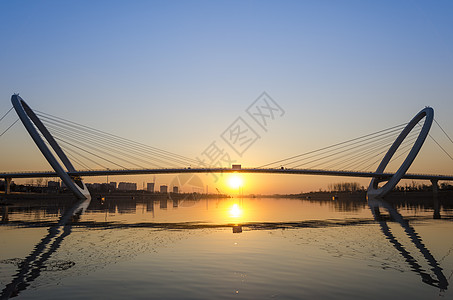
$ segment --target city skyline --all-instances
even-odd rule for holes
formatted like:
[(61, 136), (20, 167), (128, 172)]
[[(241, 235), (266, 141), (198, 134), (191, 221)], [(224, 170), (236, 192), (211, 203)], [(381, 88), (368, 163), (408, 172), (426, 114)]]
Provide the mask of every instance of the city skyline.
[[(194, 159), (200, 158), (213, 142), (244, 167), (252, 167), (320, 148), (406, 122), (425, 106), (434, 107), (435, 118), (451, 136), (453, 129), (453, 120), (449, 117), (453, 108), (451, 80), (453, 76), (452, 4), (446, 1), (434, 4), (422, 2), (359, 3), (353, 2), (209, 2), (197, 1), (188, 3), (136, 2), (131, 5), (107, 2), (81, 2), (66, 4), (51, 1), (39, 3), (0, 3), (1, 26), (6, 30), (2, 38), (3, 50), (0, 60), (2, 67), (0, 82), (1, 92), (0, 115), (9, 110), (11, 93), (17, 92), (34, 109)], [(52, 170), (20, 124), (16, 124), (0, 141), (2, 149), (0, 163), (4, 171), (33, 170)], [(305, 192), (318, 189), (339, 181), (356, 181), (366, 186), (369, 180), (287, 175), (280, 178), (269, 175), (246, 175), (244, 189), (252, 193)], [(451, 174), (452, 162), (429, 138), (409, 172)], [(253, 128), (259, 138), (247, 148), (234, 150), (225, 139), (225, 131), (236, 122), (244, 122)], [(280, 109), (269, 126), (263, 127), (251, 117), (250, 108), (265, 91)], [(431, 133), (451, 154), (453, 148), (434, 124)], [(215, 181), (210, 176), (200, 175), (204, 186), (226, 188), (226, 183)], [(115, 177), (111, 181), (149, 181), (150, 177), (131, 176), (127, 178)], [(15, 120), (11, 113), (0, 125), (1, 132)], [(159, 177), (168, 184), (175, 175)], [(85, 178), (86, 182), (101, 180)]]

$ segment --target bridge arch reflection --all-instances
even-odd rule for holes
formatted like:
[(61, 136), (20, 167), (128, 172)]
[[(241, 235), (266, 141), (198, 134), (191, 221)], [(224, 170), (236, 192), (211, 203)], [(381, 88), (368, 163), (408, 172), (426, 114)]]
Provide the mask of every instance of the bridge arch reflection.
[[(369, 199), (368, 204), (375, 220), (379, 222), (383, 233), (395, 249), (396, 249), (409, 265), (414, 272), (418, 273), (421, 278), (422, 282), (432, 286), (437, 287), (442, 290), (446, 290), (448, 286), (448, 281), (443, 273), (442, 269), (437, 261), (423, 243), (421, 239), (415, 230), (394, 207), (384, 200), (380, 199)], [(436, 277), (435, 279), (429, 274), (428, 274), (411, 254), (398, 240), (391, 230), (387, 223), (387, 221), (381, 214), (381, 208), (384, 208), (390, 215), (391, 220), (400, 224), (413, 244), (420, 252), (431, 267), (432, 271)]]

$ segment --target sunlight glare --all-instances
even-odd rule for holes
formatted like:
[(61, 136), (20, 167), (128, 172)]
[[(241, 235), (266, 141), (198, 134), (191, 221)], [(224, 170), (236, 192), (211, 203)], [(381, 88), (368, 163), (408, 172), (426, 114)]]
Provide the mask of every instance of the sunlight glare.
[(230, 216), (234, 218), (238, 218), (242, 216), (242, 210), (239, 206), (239, 205), (235, 203), (235, 205), (234, 203), (230, 209)]
[(233, 176), (229, 178), (228, 185), (229, 183), (230, 188), (234, 189), (238, 189), (243, 186), (243, 182), (242, 178), (236, 175), (233, 175)]

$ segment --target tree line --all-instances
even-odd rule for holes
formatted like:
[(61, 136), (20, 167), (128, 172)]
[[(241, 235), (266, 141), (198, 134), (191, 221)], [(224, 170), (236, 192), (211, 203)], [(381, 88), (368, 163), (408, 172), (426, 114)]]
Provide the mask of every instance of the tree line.
[[(354, 182), (340, 182), (338, 183), (334, 183), (328, 184), (328, 191), (333, 192), (352, 192), (365, 191), (366, 187), (362, 186), (360, 183)], [(432, 184), (418, 183), (413, 180), (410, 184), (406, 183), (403, 185), (401, 184), (395, 187), (394, 190), (399, 191), (432, 191)], [(453, 185), (446, 182), (439, 183), (439, 190), (453, 190)]]

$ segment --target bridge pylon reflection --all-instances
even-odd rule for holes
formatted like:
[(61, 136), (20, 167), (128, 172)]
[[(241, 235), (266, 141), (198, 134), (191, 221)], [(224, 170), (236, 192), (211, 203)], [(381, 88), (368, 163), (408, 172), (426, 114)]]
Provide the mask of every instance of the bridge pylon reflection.
[[(372, 199), (368, 199), (368, 204), (375, 220), (379, 222), (381, 230), (391, 244), (400, 254), (405, 260), (413, 271), (417, 273), (421, 278), (422, 282), (432, 286), (437, 287), (441, 290), (446, 290), (448, 286), (448, 281), (444, 274), (438, 262), (424, 244), (422, 240), (413, 227), (409, 223), (409, 221), (404, 219), (402, 215), (389, 203), (382, 199), (376, 198)], [(381, 207), (389, 213), (391, 221), (399, 223), (410, 240), (423, 256), (430, 266), (432, 271), (437, 278), (434, 278), (424, 270), (414, 257), (403, 245), (392, 232), (388, 224), (388, 221), (381, 215)]]

